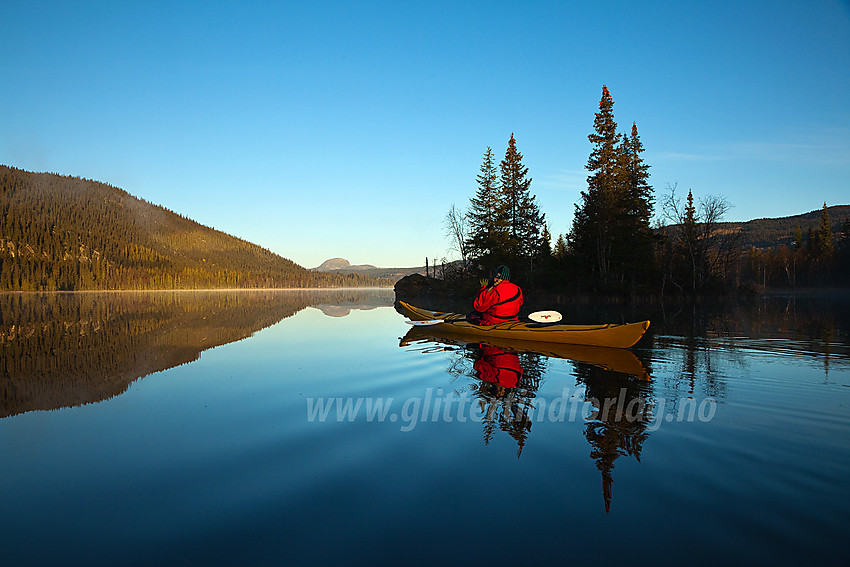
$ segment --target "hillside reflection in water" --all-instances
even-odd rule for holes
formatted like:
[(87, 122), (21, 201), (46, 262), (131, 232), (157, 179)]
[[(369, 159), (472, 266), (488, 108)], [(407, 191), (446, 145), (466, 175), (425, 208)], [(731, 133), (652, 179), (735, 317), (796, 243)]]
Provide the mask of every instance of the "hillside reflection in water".
[(352, 309), (368, 309), (387, 305), (391, 300), (391, 290), (341, 290), (269, 291), (264, 290), (220, 291), (50, 293), (6, 293), (0, 295), (0, 418), (34, 410), (49, 410), (102, 401), (125, 392), (132, 382), (147, 375), (195, 361), (203, 351), (246, 338), (308, 307), (316, 307), (330, 317), (346, 316)]

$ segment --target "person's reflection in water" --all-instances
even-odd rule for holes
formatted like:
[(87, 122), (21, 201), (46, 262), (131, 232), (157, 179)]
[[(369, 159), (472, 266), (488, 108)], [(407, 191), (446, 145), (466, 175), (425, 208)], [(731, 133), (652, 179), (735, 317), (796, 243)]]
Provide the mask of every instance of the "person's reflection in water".
[(518, 443), (517, 457), (520, 456), (531, 427), (532, 422), (527, 413), (535, 394), (522, 388), (523, 367), (516, 352), (510, 351), (487, 345), (478, 345), (475, 349), (477, 357), (473, 365), (475, 376), (479, 381), (476, 391), (484, 423), (484, 443), (489, 444), (497, 427), (512, 436)]
[(479, 345), (480, 358), (474, 362), (476, 377), (486, 382), (496, 384), (503, 390), (507, 388), (514, 388), (518, 385), (523, 372), (517, 353), (486, 345)]

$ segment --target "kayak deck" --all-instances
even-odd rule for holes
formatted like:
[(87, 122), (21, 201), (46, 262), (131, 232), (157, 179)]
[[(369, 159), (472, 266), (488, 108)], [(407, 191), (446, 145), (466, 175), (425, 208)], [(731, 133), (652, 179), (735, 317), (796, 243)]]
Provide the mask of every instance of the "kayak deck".
[(433, 326), (434, 329), (447, 330), (460, 334), (507, 339), (516, 339), (545, 342), (620, 348), (628, 348), (634, 345), (643, 335), (650, 325), (649, 320), (634, 323), (590, 325), (546, 324), (518, 321), (512, 321), (491, 325), (476, 325), (467, 321), (465, 314), (432, 311), (416, 307), (400, 300), (399, 304), (404, 314), (414, 321), (443, 320), (443, 322)]

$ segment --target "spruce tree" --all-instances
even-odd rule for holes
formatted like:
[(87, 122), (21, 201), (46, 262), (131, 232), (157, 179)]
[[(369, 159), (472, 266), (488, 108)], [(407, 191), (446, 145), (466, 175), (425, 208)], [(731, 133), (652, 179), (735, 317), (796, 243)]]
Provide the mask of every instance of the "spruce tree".
[(594, 284), (605, 288), (616, 287), (634, 289), (635, 284), (646, 276), (653, 263), (653, 239), (650, 223), (653, 207), (652, 187), (648, 183), (649, 167), (642, 159), (644, 148), (634, 122), (630, 134), (619, 135), (613, 113), (614, 102), (607, 87), (603, 86), (602, 95), (594, 121), (594, 131), (587, 137), (593, 146), (585, 168), (591, 173), (587, 179), (588, 187), (577, 204), (570, 238), (577, 261), (591, 277)]
[(831, 260), (834, 252), (834, 240), (830, 216), (828, 211), (827, 204), (825, 202), (822, 209), (820, 226), (815, 234), (818, 258), (827, 261)]
[(531, 194), (530, 188), (532, 180), (528, 176), (528, 169), (522, 162), (523, 155), (516, 149), (516, 141), (512, 132), (506, 151), (505, 157), (500, 163), (500, 187), (501, 191), (500, 216), (504, 221), (507, 235), (504, 261), (518, 261), (532, 271), (539, 254), (545, 219), (537, 204), (535, 195)]
[(568, 251), (567, 247), (566, 240), (563, 234), (560, 234), (556, 242), (553, 252), (552, 251), (553, 256), (559, 260), (563, 260), (567, 255)]
[(588, 190), (581, 193), (581, 202), (577, 204), (573, 222), (572, 239), (577, 257), (603, 286), (608, 285), (611, 259), (611, 232), (621, 177), (620, 139), (613, 113), (614, 102), (607, 87), (603, 86), (602, 95), (594, 121), (594, 132), (588, 135), (588, 139), (593, 146), (585, 168), (591, 173), (587, 178)]
[(540, 255), (542, 259), (545, 259), (552, 255), (552, 250), (551, 233), (548, 226), (544, 226), (541, 236), (540, 251)]
[(491, 148), (487, 146), (480, 170), (480, 174), (476, 176), (478, 187), (475, 195), (470, 201), (470, 206), (467, 216), (469, 227), (468, 248), (471, 257), (486, 261), (505, 246), (504, 242), (506, 233), (504, 220), (501, 215), (500, 190), (495, 163)]
[(684, 250), (690, 270), (692, 291), (696, 291), (702, 284), (701, 278), (702, 260), (700, 252), (699, 232), (697, 224), (696, 208), (693, 199), (692, 190), (689, 190), (684, 211), (684, 216), (681, 229), (680, 244), (682, 250)]
[(652, 188), (649, 184), (649, 167), (640, 156), (644, 150), (635, 122), (630, 133), (624, 136), (621, 146), (622, 174), (623, 187), (620, 196), (621, 200), (618, 212), (617, 229), (613, 236), (618, 270), (624, 278), (634, 284), (640, 272), (646, 272), (653, 262), (653, 237), (650, 225), (654, 199)]

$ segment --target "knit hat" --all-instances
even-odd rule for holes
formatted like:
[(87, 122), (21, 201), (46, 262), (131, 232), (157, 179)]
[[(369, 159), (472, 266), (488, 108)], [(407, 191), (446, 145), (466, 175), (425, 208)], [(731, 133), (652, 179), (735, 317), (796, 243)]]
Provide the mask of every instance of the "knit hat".
[(493, 272), (493, 279), (497, 278), (503, 280), (510, 280), (510, 271), (508, 267), (504, 265), (499, 265)]

